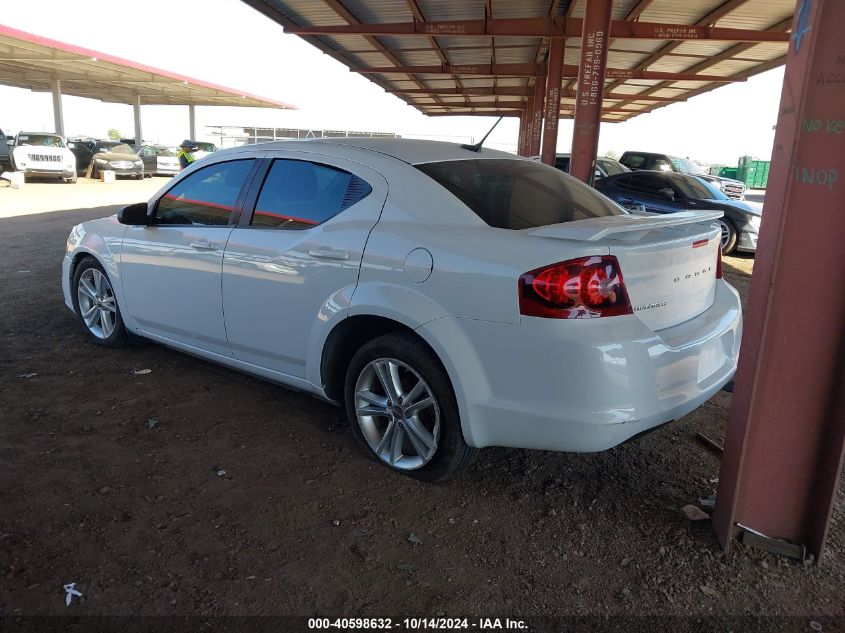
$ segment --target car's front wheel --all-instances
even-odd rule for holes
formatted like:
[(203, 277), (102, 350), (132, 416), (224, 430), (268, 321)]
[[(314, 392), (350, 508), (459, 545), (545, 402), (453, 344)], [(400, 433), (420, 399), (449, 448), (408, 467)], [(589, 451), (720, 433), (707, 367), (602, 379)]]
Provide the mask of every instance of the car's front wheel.
[(74, 308), (87, 332), (96, 343), (108, 347), (121, 347), (129, 341), (113, 287), (104, 269), (94, 257), (87, 257), (78, 264), (73, 276), (72, 295)]
[(731, 254), (736, 248), (738, 238), (738, 234), (736, 229), (731, 221), (724, 217), (716, 220), (716, 224), (719, 226), (721, 233), (721, 244), (722, 254), (725, 255)]
[(345, 386), (345, 407), (355, 436), (369, 455), (392, 469), (425, 481), (442, 482), (457, 476), (469, 466), (477, 452), (464, 441), (456, 399), (448, 376), (439, 361), (423, 342), (407, 334), (394, 333), (379, 337), (367, 343), (355, 354), (348, 369)]

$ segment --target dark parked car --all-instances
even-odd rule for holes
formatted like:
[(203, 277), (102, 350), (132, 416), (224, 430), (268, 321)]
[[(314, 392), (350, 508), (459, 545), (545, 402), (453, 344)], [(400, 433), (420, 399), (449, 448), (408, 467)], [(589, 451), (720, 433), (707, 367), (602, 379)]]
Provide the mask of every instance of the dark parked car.
[(134, 145), (133, 149), (143, 161), (144, 165), (144, 176), (161, 175), (175, 175), (179, 173), (180, 167), (176, 150), (160, 145)]
[(110, 147), (106, 147), (93, 155), (89, 170), (92, 178), (99, 178), (101, 172), (107, 170), (114, 171), (116, 176), (130, 176), (139, 179), (144, 178), (144, 167), (142, 159), (137, 155), (129, 145), (119, 144)]
[[(614, 159), (609, 157), (598, 157), (596, 160), (596, 167), (594, 177), (594, 182), (607, 176), (632, 171)], [(571, 155), (567, 153), (561, 153), (555, 155), (555, 168), (568, 173), (570, 169)], [(531, 159), (539, 161), (541, 156), (535, 156)]]
[(730, 199), (719, 189), (700, 177), (671, 172), (638, 171), (631, 173), (625, 173), (601, 179), (594, 187), (624, 207), (631, 208), (640, 204), (649, 212), (665, 214), (679, 211), (702, 210), (722, 210), (725, 216), (717, 220), (722, 232), (722, 252), (727, 255), (735, 250), (750, 252), (756, 251), (761, 214), (745, 202)]
[(68, 138), (68, 142), (73, 142), (74, 146), (72, 150), (76, 157), (77, 169), (77, 174), (85, 174), (92, 161), (94, 154), (108, 150), (121, 144), (121, 141), (111, 140), (103, 140), (86, 137)]
[(709, 174), (693, 161), (688, 158), (683, 158), (666, 154), (634, 151), (626, 151), (620, 159), (621, 163), (632, 170), (652, 170), (681, 173), (699, 177), (709, 182), (721, 190), (730, 198), (736, 200), (743, 200), (746, 192), (746, 185), (740, 181)]
[[(612, 158), (604, 156), (605, 157), (597, 157), (594, 178), (594, 182), (605, 177), (621, 173), (630, 172), (631, 170)], [(571, 158), (571, 154), (556, 154), (555, 159), (555, 167), (560, 170), (569, 174)]]
[(0, 130), (0, 172), (6, 171), (7, 169), (11, 169), (11, 162), (8, 143), (7, 145), (7, 138), (1, 128)]

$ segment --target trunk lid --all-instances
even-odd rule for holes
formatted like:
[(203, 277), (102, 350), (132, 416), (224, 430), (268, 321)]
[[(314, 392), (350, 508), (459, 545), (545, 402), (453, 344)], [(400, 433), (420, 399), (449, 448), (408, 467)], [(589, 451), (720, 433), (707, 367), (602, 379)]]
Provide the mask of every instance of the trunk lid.
[(656, 216), (622, 215), (596, 218), (548, 226), (525, 231), (531, 235), (597, 243), (607, 247), (609, 254), (617, 258), (634, 312), (649, 328), (656, 331), (684, 322), (702, 313), (712, 305), (715, 294), (717, 258), (720, 247), (720, 230), (711, 222), (722, 216), (722, 211), (695, 211)]

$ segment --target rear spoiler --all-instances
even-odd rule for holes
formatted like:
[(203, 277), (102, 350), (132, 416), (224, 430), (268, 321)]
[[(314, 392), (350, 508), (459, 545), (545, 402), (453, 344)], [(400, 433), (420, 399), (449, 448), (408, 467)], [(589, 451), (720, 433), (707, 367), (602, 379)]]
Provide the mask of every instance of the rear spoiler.
[(581, 241), (596, 241), (616, 234), (636, 234), (618, 238), (634, 240), (640, 239), (646, 231), (699, 223), (708, 223), (723, 216), (723, 212), (719, 210), (697, 210), (669, 214), (644, 216), (632, 214), (600, 217), (580, 220), (524, 230), (526, 234), (531, 235)]

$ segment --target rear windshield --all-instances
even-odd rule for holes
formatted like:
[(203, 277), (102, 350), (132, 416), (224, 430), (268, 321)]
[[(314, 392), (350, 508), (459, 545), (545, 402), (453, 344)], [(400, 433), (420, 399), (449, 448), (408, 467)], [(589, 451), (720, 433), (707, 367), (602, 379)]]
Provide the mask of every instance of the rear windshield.
[(451, 192), (491, 227), (518, 230), (604, 216), (624, 215), (626, 211), (588, 186), (556, 169), (533, 161), (501, 159), (472, 159), (421, 164), (416, 167)]

